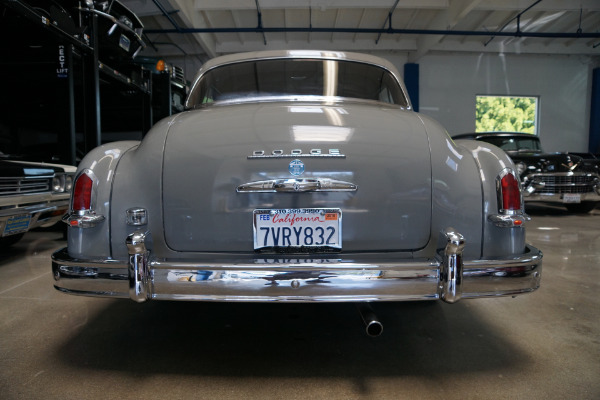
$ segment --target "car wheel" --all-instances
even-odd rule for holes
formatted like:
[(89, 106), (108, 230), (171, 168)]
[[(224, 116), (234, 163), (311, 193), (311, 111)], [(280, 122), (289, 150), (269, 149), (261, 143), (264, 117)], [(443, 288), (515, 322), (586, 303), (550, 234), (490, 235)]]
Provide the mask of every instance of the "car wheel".
[(567, 204), (566, 206), (567, 210), (573, 213), (581, 213), (581, 214), (590, 212), (591, 211), (595, 208), (598, 203), (596, 202), (582, 202), (584, 203), (574, 204)]
[(24, 235), (24, 233), (20, 233), (22, 234), (17, 234), (1, 238), (0, 239), (0, 248), (4, 248), (12, 245), (16, 243), (20, 240), (21, 240)]

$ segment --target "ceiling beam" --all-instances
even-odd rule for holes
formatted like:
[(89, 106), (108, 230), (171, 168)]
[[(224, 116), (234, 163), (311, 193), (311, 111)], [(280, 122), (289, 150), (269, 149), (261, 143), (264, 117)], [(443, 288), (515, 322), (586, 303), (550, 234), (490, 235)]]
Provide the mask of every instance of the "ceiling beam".
[(493, 42), (485, 46), (481, 43), (473, 41), (462, 43), (452, 40), (447, 40), (431, 49), (432, 52), (436, 52), (475, 53), (520, 54), (554, 55), (575, 56), (597, 56), (598, 52), (593, 50), (586, 42), (582, 41), (567, 47), (561, 43), (554, 42), (548, 46), (541, 43), (535, 43), (528, 44), (521, 41), (516, 41), (509, 43), (505, 43), (501, 41)]
[[(600, 2), (597, 0), (579, 0), (575, 1), (571, 0), (545, 0), (538, 4), (537, 4), (535, 9), (538, 11), (570, 11), (582, 9), (586, 11), (600, 11)], [(482, 1), (476, 10), (510, 11), (522, 10), (535, 1), (533, 0), (528, 1), (518, 0), (482, 0)]]
[(251, 51), (270, 50), (288, 50), (292, 48), (299, 50), (308, 50), (317, 48), (321, 50), (343, 51), (370, 52), (382, 50), (391, 50), (401, 52), (414, 51), (416, 48), (416, 43), (414, 39), (405, 39), (398, 42), (394, 40), (381, 40), (379, 45), (375, 49), (372, 39), (367, 39), (351, 40), (353, 39), (331, 41), (328, 37), (321, 39), (312, 39), (311, 43), (305, 40), (273, 40), (269, 40), (267, 46), (264, 46), (260, 40), (246, 41), (245, 45), (241, 46), (238, 42), (224, 42), (218, 45), (216, 50), (220, 54), (227, 54)]
[[(362, 39), (353, 41), (352, 39), (331, 41), (327, 38), (315, 40), (310, 44), (302, 40), (269, 40), (268, 45), (264, 46), (261, 40), (248, 40), (242, 45), (238, 42), (223, 42), (217, 46), (216, 51), (220, 54), (226, 54), (251, 51), (270, 50), (282, 50), (291, 49), (306, 50), (318, 48), (322, 50), (351, 51), (370, 53), (376, 51), (392, 51), (396, 53), (408, 53), (417, 51), (417, 43), (415, 39), (406, 38), (398, 40), (383, 37), (375, 48), (372, 39)], [(453, 53), (473, 53), (524, 54), (578, 56), (588, 56), (598, 54), (585, 42), (580, 42), (567, 47), (560, 43), (548, 45), (541, 44), (525, 44), (519, 41), (515, 41), (507, 44), (500, 41), (490, 43), (487, 47), (480, 42), (472, 41), (464, 43), (458, 40), (449, 40), (437, 44), (430, 49), (430, 53), (444, 54)]]
[[(383, 24), (382, 29), (386, 27), (387, 26), (392, 29), (392, 24), (393, 14), (399, 2), (399, 0), (395, 0), (395, 1), (393, 5), (388, 12), (388, 14), (384, 23)], [(376, 40), (375, 39), (375, 44), (379, 44), (378, 43), (381, 37), (382, 33), (379, 33)]]
[(488, 37), (491, 36), (512, 37), (516, 36), (521, 37), (554, 38), (600, 38), (600, 31), (596, 32), (527, 32), (503, 31), (499, 32), (483, 31), (457, 30), (433, 29), (396, 29), (360, 28), (346, 28), (342, 27), (338, 28), (302, 27), (283, 27), (259, 27), (237, 28), (233, 27), (223, 28), (213, 28), (209, 27), (203, 28), (160, 29), (146, 29), (145, 33), (179, 33), (183, 34), (198, 33), (235, 33), (239, 32), (246, 33), (282, 33), (286, 32), (307, 33), (356, 33), (375, 34), (380, 32), (392, 35), (397, 34), (425, 35), (478, 36)]
[[(317, 9), (352, 8), (366, 8), (389, 9), (393, 1), (386, 0), (260, 0), (261, 9), (306, 9), (310, 7)], [(554, 11), (577, 10), (581, 8), (588, 11), (600, 11), (600, 2), (596, 0), (545, 0), (535, 8), (541, 11)], [(194, 0), (193, 8), (204, 11), (221, 10), (255, 10), (255, 0)], [(511, 11), (523, 9), (531, 3), (523, 0), (482, 0), (475, 9), (484, 11), (495, 10)], [(398, 4), (397, 9), (433, 9), (442, 10), (447, 9), (454, 4), (456, 0), (403, 0)]]
[[(236, 11), (232, 10), (231, 9), (230, 13), (236, 27), (240, 27), (241, 25), (240, 20)], [(243, 46), (244, 43), (244, 38), (242, 34), (240, 33), (237, 34), (238, 39)]]
[[(361, 15), (357, 26), (360, 28), (363, 24), (364, 23), (367, 10), (366, 9), (362, 9)], [(353, 36), (353, 42), (357, 41), (357, 38), (358, 34), (356, 31)]]
[[(172, 0), (180, 10), (179, 16), (183, 19), (185, 26), (192, 26), (198, 28), (209, 28), (208, 24), (203, 15), (195, 10), (191, 2), (184, 0)], [(193, 35), (210, 59), (217, 55), (216, 50), (216, 43), (213, 35), (207, 32), (197, 32)]]
[[(389, 9), (391, 4), (390, 0), (285, 0), (260, 0), (260, 7), (265, 10), (270, 9), (304, 9), (311, 8), (323, 10), (341, 8), (382, 8)], [(216, 10), (251, 10), (255, 9), (255, 4), (254, 0), (194, 0), (194, 8), (197, 10), (209, 11)], [(449, 7), (449, 0), (403, 0), (401, 4), (401, 8), (418, 8), (441, 9)]]
[[(479, 4), (482, 0), (456, 0), (445, 10), (439, 11), (434, 19), (428, 28), (438, 30), (452, 30), (460, 20), (461, 20)], [(437, 44), (443, 39), (444, 35), (430, 35), (419, 37), (417, 41), (417, 51), (410, 54), (409, 57), (408, 62), (416, 62), (427, 53), (431, 48)]]

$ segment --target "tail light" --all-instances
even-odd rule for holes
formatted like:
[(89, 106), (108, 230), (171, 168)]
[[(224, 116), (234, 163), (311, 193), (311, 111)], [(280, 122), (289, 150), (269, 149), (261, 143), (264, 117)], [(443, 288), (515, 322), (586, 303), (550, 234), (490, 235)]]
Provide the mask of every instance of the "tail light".
[(66, 214), (63, 219), (69, 226), (77, 228), (92, 228), (106, 219), (104, 216), (96, 213), (96, 193), (98, 180), (92, 170), (86, 169), (76, 177), (73, 186), (73, 190), (71, 204), (71, 210), (70, 214)]
[(72, 205), (72, 210), (73, 212), (90, 210), (92, 205), (93, 185), (93, 179), (87, 173), (83, 173), (76, 179), (74, 187)]
[(521, 192), (521, 186), (517, 177), (512, 169), (506, 167), (498, 176), (496, 180), (496, 184), (498, 200), (498, 214), (489, 214), (488, 219), (497, 226), (504, 228), (521, 227), (525, 222), (531, 219), (524, 211)]
[(522, 200), (520, 186), (518, 179), (515, 176), (513, 170), (507, 169), (499, 176), (498, 189), (499, 211), (505, 213), (510, 213), (522, 211)]

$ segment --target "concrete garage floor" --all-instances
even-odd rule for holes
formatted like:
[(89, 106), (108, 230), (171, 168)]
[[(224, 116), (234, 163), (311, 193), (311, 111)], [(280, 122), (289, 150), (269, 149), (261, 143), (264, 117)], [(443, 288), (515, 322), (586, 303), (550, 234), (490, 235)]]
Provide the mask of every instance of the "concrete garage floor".
[(533, 294), (512, 298), (469, 300), (453, 305), (434, 303), (382, 304), (376, 307), (385, 329), (379, 338), (367, 338), (353, 305), (273, 304), (260, 305), (200, 303), (154, 302), (139, 305), (127, 300), (99, 299), (64, 295), (54, 290), (50, 267), (50, 253), (65, 245), (60, 232), (31, 232), (17, 245), (0, 255), (0, 399), (6, 399), (302, 399), (313, 398), (336, 399), (600, 399), (600, 209), (588, 216), (571, 215), (559, 207), (530, 207), (533, 219), (528, 225), (528, 241), (545, 251), (542, 288)]

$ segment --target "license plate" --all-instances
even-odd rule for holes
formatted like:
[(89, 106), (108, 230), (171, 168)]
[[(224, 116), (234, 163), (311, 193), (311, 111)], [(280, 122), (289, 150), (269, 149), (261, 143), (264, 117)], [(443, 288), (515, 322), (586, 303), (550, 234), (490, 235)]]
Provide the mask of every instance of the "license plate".
[(253, 211), (254, 231), (254, 250), (269, 248), (280, 249), (323, 248), (342, 249), (342, 214), (340, 209), (258, 209)]
[(564, 194), (563, 197), (563, 203), (579, 203), (581, 202), (580, 198), (580, 194)]
[(31, 217), (28, 215), (17, 215), (9, 218), (6, 223), (2, 236), (6, 236), (19, 233), (26, 232), (28, 229)]

